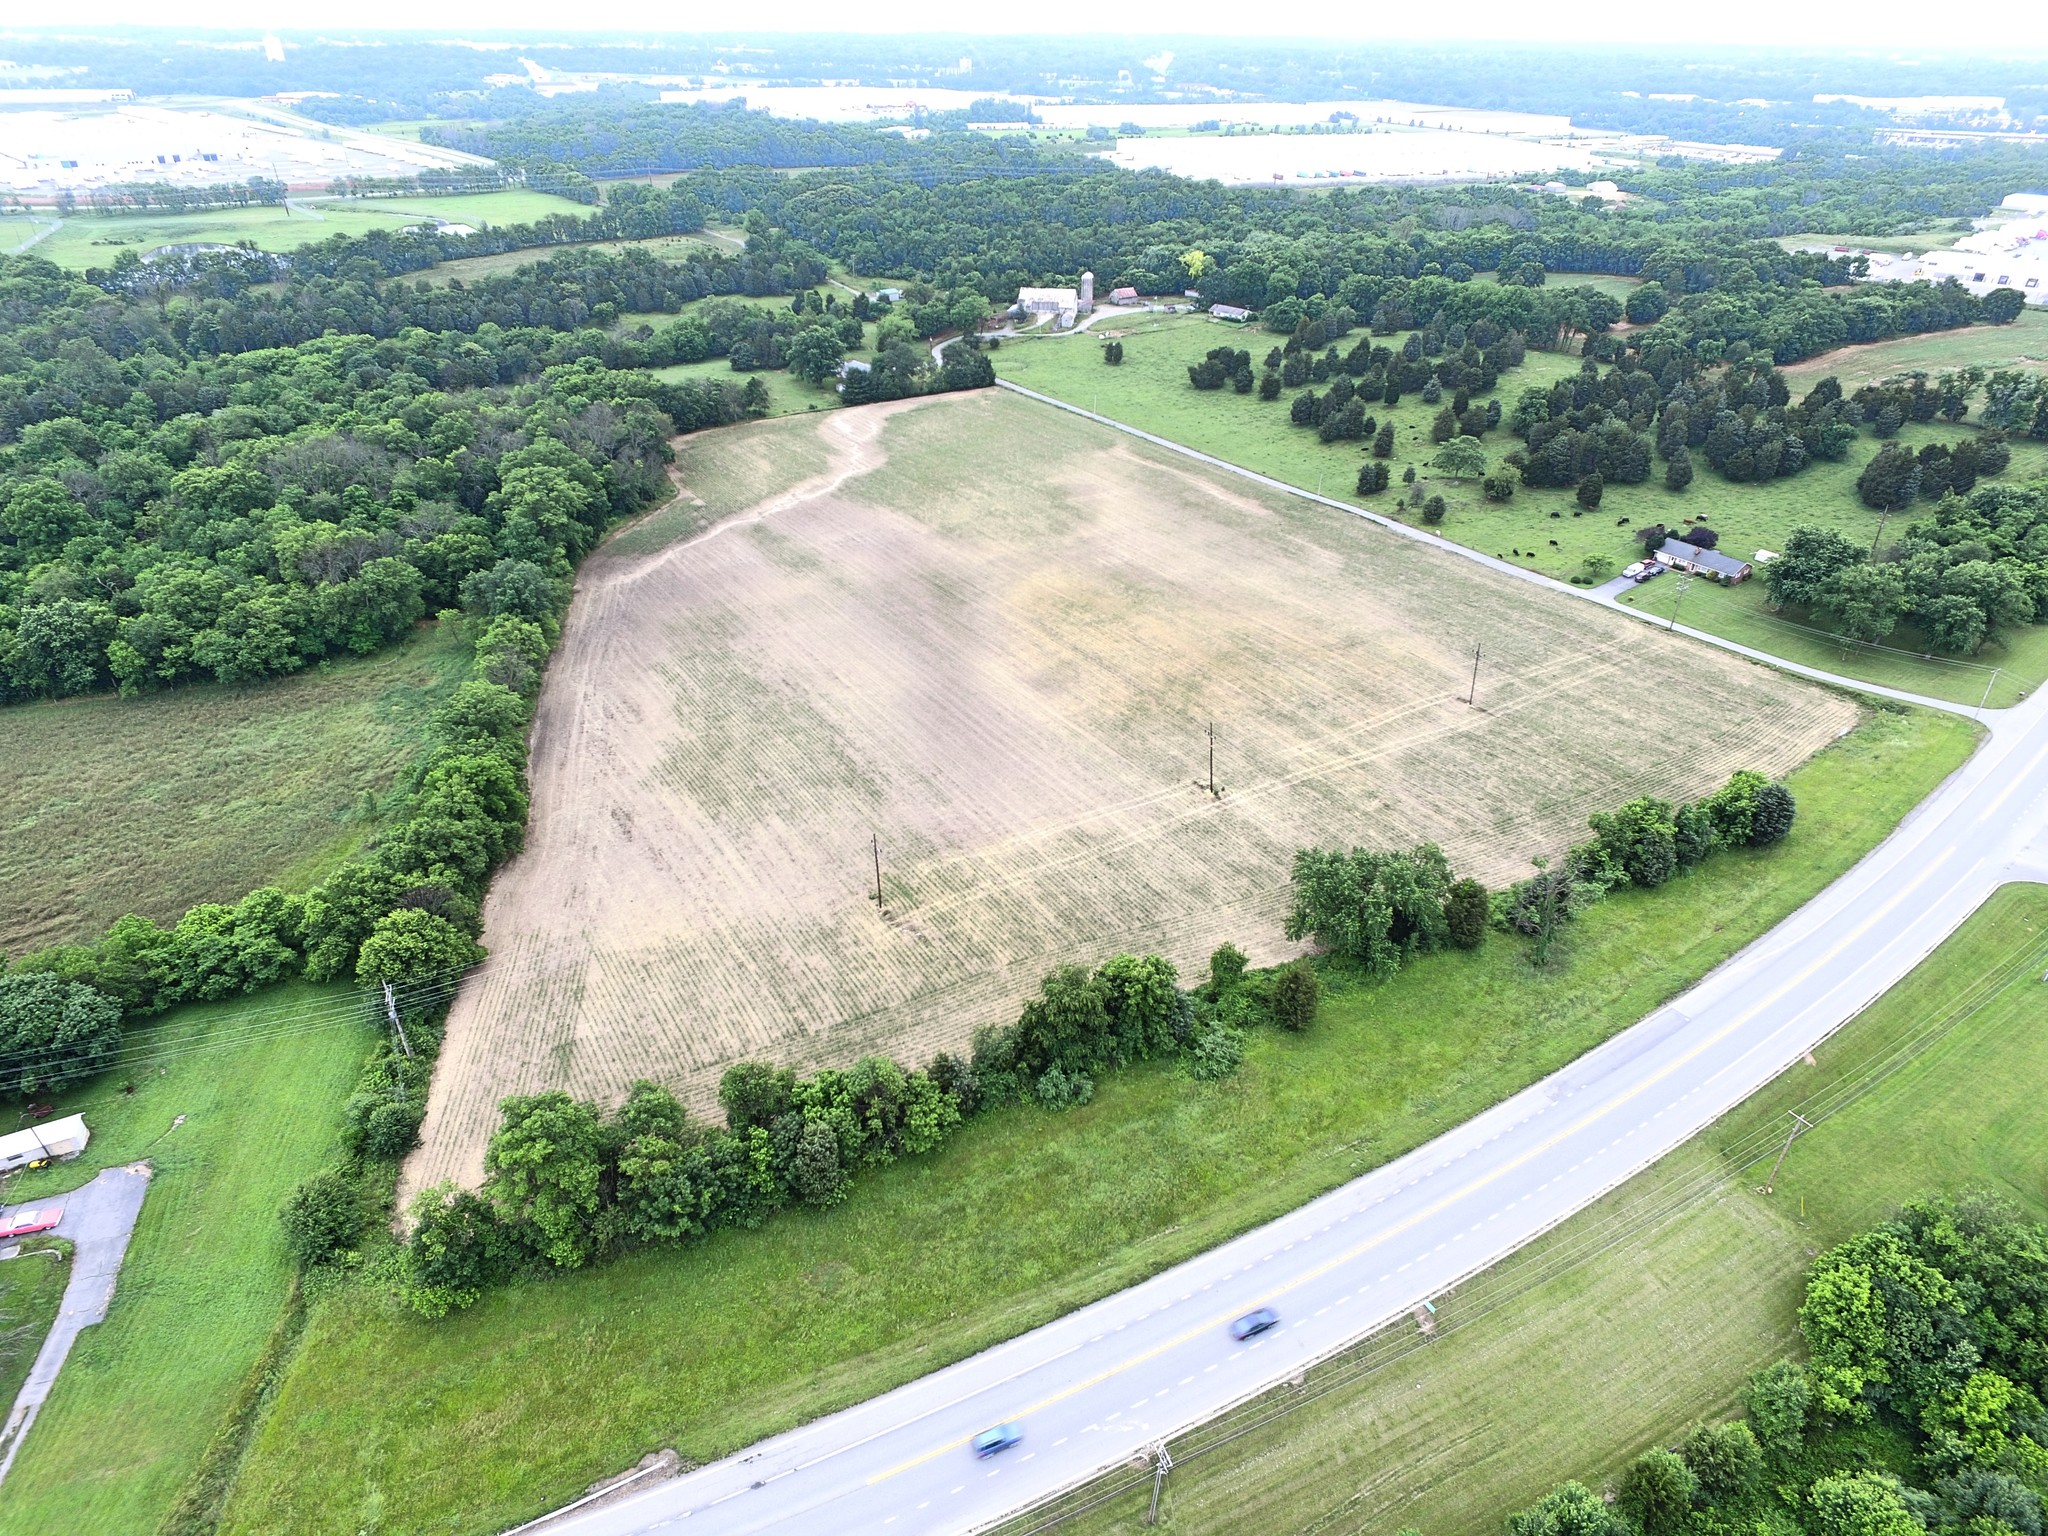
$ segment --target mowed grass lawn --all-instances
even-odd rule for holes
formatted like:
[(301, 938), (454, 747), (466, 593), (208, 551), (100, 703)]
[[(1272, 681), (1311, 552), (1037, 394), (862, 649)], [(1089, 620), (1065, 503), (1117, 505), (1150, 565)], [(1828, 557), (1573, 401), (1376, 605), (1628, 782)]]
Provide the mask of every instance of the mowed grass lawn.
[[(1658, 523), (1680, 529), (1689, 517), (1707, 522), (1721, 534), (1720, 548), (1747, 559), (1758, 549), (1782, 550), (1792, 528), (1831, 527), (1866, 545), (1879, 534), (1879, 514), (1863, 506), (1854, 491), (1857, 476), (1881, 444), (1865, 434), (1840, 463), (1813, 463), (1798, 475), (1763, 484), (1728, 483), (1695, 456), (1697, 477), (1683, 494), (1664, 490), (1661, 463), (1645, 485), (1610, 485), (1598, 510), (1582, 514), (1570, 489), (1518, 489), (1507, 504), (1486, 503), (1475, 482), (1438, 478), (1427, 467), (1436, 450), (1428, 431), (1437, 410), (1408, 395), (1391, 413), (1382, 404), (1369, 412), (1397, 424), (1392, 487), (1370, 498), (1354, 495), (1358, 467), (1369, 457), (1361, 443), (1320, 443), (1313, 431), (1289, 422), (1290, 390), (1273, 403), (1232, 391), (1196, 392), (1188, 383), (1186, 368), (1214, 347), (1226, 345), (1252, 351), (1255, 370), (1279, 338), (1254, 328), (1189, 316), (1135, 321), (1125, 335), (1125, 362), (1116, 368), (1103, 364), (1100, 343), (1077, 335), (1008, 341), (993, 356), (999, 376), (1290, 483), (1421, 527), (1420, 508), (1401, 501), (1401, 470), (1413, 464), (1425, 493), (1442, 493), (1449, 507), (1441, 536), (1564, 581), (1581, 574), (1587, 556), (1605, 557), (1616, 571), (1642, 553), (1632, 530)], [(1786, 644), (1825, 646), (1830, 670), (1959, 702), (1977, 703), (1988, 674), (1912, 659), (1917, 638), (1903, 631), (1889, 643), (1910, 654), (1871, 663), (1794, 634)], [(2016, 679), (2000, 703), (2048, 678), (2048, 641), (2030, 634), (1971, 658)], [(1523, 367), (1505, 373), (1497, 390), (1505, 413), (1525, 387), (1544, 387), (1579, 370), (1579, 357), (1530, 351)], [(1702, 603), (1686, 622), (1755, 645), (1759, 628), (1728, 604)], [(2048, 445), (2018, 441), (2004, 481), (2017, 484), (2048, 474)], [(1909, 425), (1899, 439), (1912, 446), (1975, 435), (1969, 427)], [(1492, 464), (1520, 443), (1503, 426), (1483, 440)]]
[(291, 1275), (276, 1212), (289, 1190), (332, 1157), (342, 1104), (375, 1034), (352, 990), (294, 984), (242, 1002), (183, 1008), (130, 1034), (137, 1061), (58, 1101), (58, 1114), (83, 1112), (94, 1134), (85, 1157), (23, 1178), (13, 1198), (48, 1197), (85, 1184), (103, 1167), (149, 1159), (154, 1172), (106, 1322), (83, 1331), (0, 1496), (0, 1534), (36, 1536), (59, 1530), (120, 1536), (153, 1531), (184, 1485), (279, 1316)]
[(45, 1234), (0, 1245), (22, 1249), (16, 1257), (0, 1263), (0, 1415), (4, 1415), (11, 1407), (56, 1316), (70, 1275), (71, 1243)]
[(1805, 381), (1833, 374), (1851, 392), (1867, 383), (1918, 370), (1932, 374), (1972, 366), (1993, 370), (2008, 368), (2040, 370), (2048, 367), (2048, 309), (2030, 305), (2011, 325), (1974, 326), (1849, 347), (1781, 369), (1802, 393)]
[[(1392, 1329), (1311, 1376), (1307, 1392), (1278, 1392), (1178, 1442), (1159, 1529), (1187, 1532), (1387, 1532), (1414, 1525), (1430, 1536), (1496, 1536), (1504, 1517), (1570, 1477), (1598, 1487), (1647, 1447), (1675, 1442), (1693, 1420), (1732, 1414), (1747, 1373), (1801, 1349), (1795, 1317), (1811, 1256), (1921, 1196), (1990, 1187), (2039, 1219), (2048, 1209), (2048, 1121), (2039, 1113), (2039, 1086), (2048, 1072), (2040, 971), (2048, 959), (2048, 886), (2008, 885), (1906, 979), (1815, 1053), (1687, 1146), (1486, 1275), (1438, 1302), (1441, 1336), (1424, 1346), (1411, 1324)], [(1138, 1531), (1148, 1488), (1060, 1526), (1064, 1532)], [(1771, 1196), (1760, 1193), (1795, 1108), (1819, 1123), (1791, 1149)], [(1279, 1410), (1268, 1426), (1228, 1437)]]
[(1902, 626), (1881, 646), (1862, 645), (1770, 609), (1768, 589), (1757, 579), (1731, 589), (1696, 580), (1683, 589), (1668, 575), (1624, 591), (1618, 601), (1640, 611), (1680, 622), (1801, 664), (1967, 705), (2010, 706), (2028, 695), (2048, 673), (2048, 625), (2034, 625), (2012, 632), (2004, 642), (1987, 646), (1973, 658), (1954, 658), (1911, 649), (1921, 643), (1917, 630)]
[(1233, 1080), (1199, 1086), (1163, 1063), (1110, 1076), (1087, 1108), (1059, 1116), (1022, 1106), (988, 1116), (936, 1155), (861, 1178), (843, 1208), (778, 1217), (758, 1232), (724, 1232), (697, 1247), (634, 1256), (575, 1276), (510, 1287), (437, 1324), (411, 1317), (382, 1289), (363, 1283), (324, 1296), (226, 1510), (226, 1532), (493, 1531), (551, 1507), (659, 1445), (703, 1461), (1016, 1334), (1276, 1215), (1458, 1123), (1636, 1020), (1783, 917), (1857, 858), (1971, 751), (1975, 728), (1953, 717), (1877, 711), (1793, 776), (1803, 818), (1790, 840), (1771, 851), (1724, 856), (1665, 892), (1616, 896), (1582, 921), (1554, 971), (1533, 971), (1518, 944), (1498, 938), (1477, 952), (1432, 956), (1385, 985), (1334, 985), (1322, 1019), (1305, 1037), (1261, 1036)]
[(0, 709), (0, 954), (89, 939), (129, 911), (167, 922), (200, 900), (231, 900), (269, 881), (299, 888), (320, 878), (386, 821), (397, 774), (421, 741), (426, 718), (467, 673), (470, 647), (455, 627), (436, 624), (383, 652), (252, 686), (206, 685), (124, 699), (105, 695)]

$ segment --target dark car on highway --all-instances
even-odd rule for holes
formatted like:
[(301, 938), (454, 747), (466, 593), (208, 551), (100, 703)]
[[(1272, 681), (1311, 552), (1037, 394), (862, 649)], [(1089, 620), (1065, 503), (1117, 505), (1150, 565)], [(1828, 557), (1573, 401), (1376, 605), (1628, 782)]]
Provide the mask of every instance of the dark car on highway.
[(1260, 1308), (1233, 1321), (1229, 1328), (1234, 1339), (1241, 1341), (1251, 1338), (1276, 1326), (1279, 1321), (1278, 1313), (1270, 1308)]

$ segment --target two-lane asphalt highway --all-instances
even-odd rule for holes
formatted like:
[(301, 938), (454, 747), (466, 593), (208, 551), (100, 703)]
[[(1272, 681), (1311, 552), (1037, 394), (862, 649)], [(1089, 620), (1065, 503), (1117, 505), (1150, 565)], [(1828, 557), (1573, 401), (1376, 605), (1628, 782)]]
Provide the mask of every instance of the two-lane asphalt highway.
[[(1901, 978), (2005, 879), (2036, 877), (2048, 852), (2048, 690), (1996, 719), (1993, 738), (1879, 848), (1789, 919), (1642, 1023), (1468, 1124), (1264, 1227), (1021, 1337), (716, 1464), (550, 1527), (577, 1536), (625, 1536), (687, 1524), (691, 1532), (929, 1533), (974, 1530), (1121, 1461), (1334, 1353), (1513, 1251), (1676, 1147), (1764, 1084)], [(985, 1462), (971, 1454), (971, 1436), (1006, 1420), (1022, 1425), (1023, 1443)], [(1262, 1304), (1279, 1310), (1282, 1325), (1249, 1343), (1232, 1342), (1228, 1322)]]
[[(691, 1532), (953, 1533), (980, 1528), (1146, 1450), (1349, 1345), (1517, 1249), (1676, 1147), (1763, 1085), (1900, 979), (2006, 879), (2048, 878), (2048, 689), (1995, 718), (1993, 738), (1878, 849), (1777, 928), (1640, 1024), (1484, 1115), (1281, 1219), (1026, 1335), (689, 1475), (549, 1524), (575, 1536), (632, 1536), (686, 1524)], [(1307, 493), (1058, 401), (1045, 402), (1297, 496)], [(1023, 1426), (1023, 1443), (988, 1461), (976, 1460), (968, 1442), (979, 1431), (1011, 1420)], [(1262, 1305), (1277, 1309), (1281, 1326), (1245, 1344), (1230, 1339), (1229, 1321)], [(1390, 530), (1548, 588), (1548, 579), (1391, 523)], [(1321, 496), (1308, 498), (1384, 524), (1376, 515)]]

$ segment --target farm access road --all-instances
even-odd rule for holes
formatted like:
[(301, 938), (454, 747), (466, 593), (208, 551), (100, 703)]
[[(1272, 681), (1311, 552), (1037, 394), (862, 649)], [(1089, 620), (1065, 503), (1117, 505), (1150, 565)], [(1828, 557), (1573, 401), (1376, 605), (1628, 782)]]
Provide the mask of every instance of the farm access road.
[[(1644, 1021), (1469, 1123), (1267, 1225), (1045, 1326), (890, 1392), (620, 1501), (546, 1522), (550, 1534), (624, 1536), (686, 1525), (694, 1532), (828, 1531), (882, 1536), (979, 1530), (1116, 1465), (1339, 1352), (1526, 1244), (1692, 1137), (1776, 1076), (1902, 978), (2003, 882), (2048, 879), (2048, 689), (2010, 710), (1982, 713), (1991, 735), (1975, 756), (1863, 860), (1789, 918)], [(1004, 1421), (1021, 1425), (1023, 1444), (988, 1461), (975, 1460), (968, 1440)], [(1248, 1345), (1231, 1342), (1228, 1322), (1260, 1305), (1277, 1309), (1281, 1325)]]
[(4, 1479), (51, 1389), (80, 1330), (105, 1319), (125, 1253), (148, 1186), (150, 1166), (147, 1162), (103, 1169), (91, 1182), (70, 1192), (0, 1209), (10, 1219), (26, 1210), (62, 1204), (64, 1216), (50, 1234), (73, 1242), (72, 1269), (57, 1314), (0, 1433), (0, 1481)]

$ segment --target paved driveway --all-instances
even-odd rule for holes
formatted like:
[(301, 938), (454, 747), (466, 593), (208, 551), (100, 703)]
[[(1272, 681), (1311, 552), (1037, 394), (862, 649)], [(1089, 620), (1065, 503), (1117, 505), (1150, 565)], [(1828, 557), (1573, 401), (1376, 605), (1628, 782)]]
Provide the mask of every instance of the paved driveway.
[(146, 1192), (151, 1169), (146, 1162), (103, 1170), (92, 1182), (65, 1195), (3, 1208), (9, 1217), (22, 1210), (62, 1203), (65, 1215), (53, 1233), (74, 1243), (72, 1271), (58, 1314), (0, 1434), (0, 1480), (4, 1480), (27, 1433), (55, 1383), (59, 1371), (81, 1329), (105, 1319), (116, 1279)]

